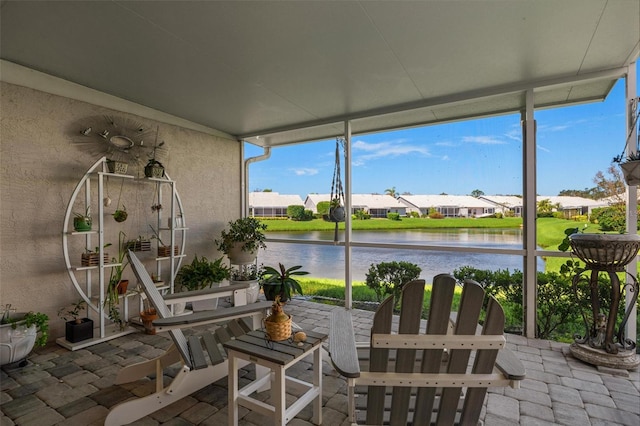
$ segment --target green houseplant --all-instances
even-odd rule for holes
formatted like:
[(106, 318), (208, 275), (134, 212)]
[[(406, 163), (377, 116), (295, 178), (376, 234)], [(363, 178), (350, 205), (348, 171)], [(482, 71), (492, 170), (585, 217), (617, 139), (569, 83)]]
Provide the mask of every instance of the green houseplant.
[[(194, 291), (206, 289), (229, 278), (230, 271), (228, 266), (223, 263), (223, 256), (214, 261), (209, 261), (204, 255), (200, 258), (196, 255), (191, 263), (181, 267), (176, 276), (175, 283), (182, 291)], [(217, 306), (217, 298), (212, 298), (199, 301), (192, 302), (193, 311), (215, 309)]]
[(294, 277), (309, 274), (309, 272), (299, 270), (303, 267), (299, 265), (287, 268), (280, 262), (277, 269), (270, 266), (265, 266), (261, 284), (263, 288), (265, 296), (267, 300), (275, 300), (276, 296), (280, 296), (280, 300), (284, 302), (290, 300), (293, 294), (296, 293), (303, 295), (303, 291), (299, 281)]
[(227, 255), (233, 264), (249, 263), (256, 258), (258, 249), (266, 247), (264, 230), (265, 231), (268, 225), (261, 223), (258, 219), (251, 217), (244, 217), (228, 223), (229, 228), (222, 231), (219, 239), (215, 240), (218, 250)]
[(127, 265), (126, 256), (126, 234), (121, 230), (119, 234), (118, 253), (118, 258), (112, 258), (112, 262), (115, 266), (112, 266), (104, 304), (107, 309), (109, 318), (118, 325), (121, 330), (125, 329), (125, 324), (120, 316), (119, 307), (119, 295), (126, 293), (128, 285), (128, 280), (122, 280), (123, 272)]
[(74, 213), (74, 217), (73, 222), (74, 226), (74, 230), (78, 232), (82, 232), (91, 231), (92, 227), (92, 217), (90, 211), (90, 206), (88, 206), (84, 213)]

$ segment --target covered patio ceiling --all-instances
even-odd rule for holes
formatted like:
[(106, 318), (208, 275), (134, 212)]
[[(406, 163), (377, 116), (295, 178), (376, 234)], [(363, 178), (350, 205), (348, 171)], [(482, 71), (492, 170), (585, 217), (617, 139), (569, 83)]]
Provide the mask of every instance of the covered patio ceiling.
[(271, 146), (336, 137), (344, 133), (344, 120), (351, 120), (353, 134), (521, 111), (525, 106), (525, 91), (534, 89), (536, 108), (603, 100), (629, 64), (637, 59), (640, 48), (640, 0), (439, 1), (312, 1), (298, 2), (264, 1), (82, 1), (30, 2), (2, 0), (0, 54), (3, 62), (3, 80), (11, 82), (7, 61), (128, 100), (258, 145)]

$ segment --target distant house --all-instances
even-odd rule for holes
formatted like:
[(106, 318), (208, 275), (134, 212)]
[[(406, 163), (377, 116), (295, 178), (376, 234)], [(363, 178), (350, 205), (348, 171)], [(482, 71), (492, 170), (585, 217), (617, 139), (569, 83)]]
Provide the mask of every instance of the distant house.
[(303, 199), (298, 195), (286, 195), (275, 192), (251, 192), (249, 195), (249, 215), (255, 217), (287, 217), (287, 207), (291, 205), (303, 205)]
[(514, 217), (521, 217), (523, 210), (523, 198), (516, 196), (490, 195), (486, 195), (478, 197), (493, 204), (496, 208), (496, 212), (507, 214), (507, 212), (512, 212)]
[(417, 212), (422, 216), (427, 216), (432, 209), (446, 217), (481, 217), (479, 216), (494, 214), (496, 210), (496, 205), (482, 199), (464, 195), (401, 195), (398, 200), (406, 205), (409, 211), (413, 211)]
[[(351, 194), (352, 210), (352, 214), (360, 210), (365, 211), (375, 218), (386, 218), (388, 213), (398, 213), (402, 216), (406, 215), (407, 211), (406, 205), (400, 202), (392, 196), (384, 194)], [(308, 194), (304, 202), (305, 208), (317, 213), (317, 206), (319, 202), (330, 201), (330, 194)]]
[(595, 200), (581, 197), (565, 196), (538, 196), (537, 201), (539, 202), (546, 199), (553, 205), (559, 206), (553, 210), (562, 212), (565, 218), (569, 219), (574, 216), (579, 215), (590, 215), (594, 208), (608, 206), (607, 202), (603, 200)]

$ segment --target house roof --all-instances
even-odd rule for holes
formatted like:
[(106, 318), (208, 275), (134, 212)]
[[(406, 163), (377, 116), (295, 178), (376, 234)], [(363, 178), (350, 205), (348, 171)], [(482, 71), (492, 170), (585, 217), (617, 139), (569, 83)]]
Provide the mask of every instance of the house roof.
[(291, 205), (303, 205), (303, 200), (299, 195), (295, 194), (294, 195), (280, 194), (276, 192), (249, 192), (249, 207), (287, 207)]
[[(595, 0), (531, 1), (462, 0), (453, 2), (341, 1), (286, 2), (269, 0), (261, 1), (131, 1), (51, 2), (2, 1), (0, 19), (0, 67), (3, 81), (55, 92), (50, 75), (150, 108), (150, 119), (159, 111), (178, 118), (200, 131), (220, 132), (264, 147), (343, 136), (345, 120), (351, 120), (353, 134), (417, 125), (438, 123), (525, 110), (527, 90), (533, 90), (535, 108), (602, 100), (635, 59), (640, 49), (640, 2)], [(83, 101), (102, 103), (94, 93)]]
[(490, 202), (510, 208), (522, 207), (524, 202), (522, 197), (513, 196), (495, 195), (485, 195), (478, 198), (480, 198)]
[(493, 208), (495, 205), (483, 199), (465, 195), (403, 195), (399, 197), (399, 201), (404, 201), (417, 208), (445, 207), (468, 208)]
[(565, 196), (538, 196), (536, 201), (541, 202), (539, 201), (547, 199), (553, 204), (558, 204), (565, 209), (581, 207), (598, 207), (607, 206), (608, 204), (606, 201), (589, 199), (581, 197)]
[[(402, 209), (406, 208), (406, 205), (390, 195), (384, 194), (351, 194), (351, 204), (353, 209), (363, 208), (376, 209)], [(309, 200), (315, 205), (323, 201), (330, 201), (330, 194), (307, 194), (307, 200)]]

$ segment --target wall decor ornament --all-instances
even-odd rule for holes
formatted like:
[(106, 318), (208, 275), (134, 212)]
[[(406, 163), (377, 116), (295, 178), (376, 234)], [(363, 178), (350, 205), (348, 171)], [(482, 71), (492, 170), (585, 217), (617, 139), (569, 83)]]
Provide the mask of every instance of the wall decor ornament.
[(100, 157), (105, 155), (110, 162), (110, 173), (127, 174), (126, 168), (121, 163), (126, 163), (137, 166), (143, 166), (150, 161), (160, 162), (166, 154), (167, 148), (164, 141), (158, 143), (159, 126), (154, 130), (146, 127), (142, 124), (129, 118), (108, 116), (93, 116), (83, 121), (80, 129), (76, 132), (75, 144), (80, 148), (91, 154)]

